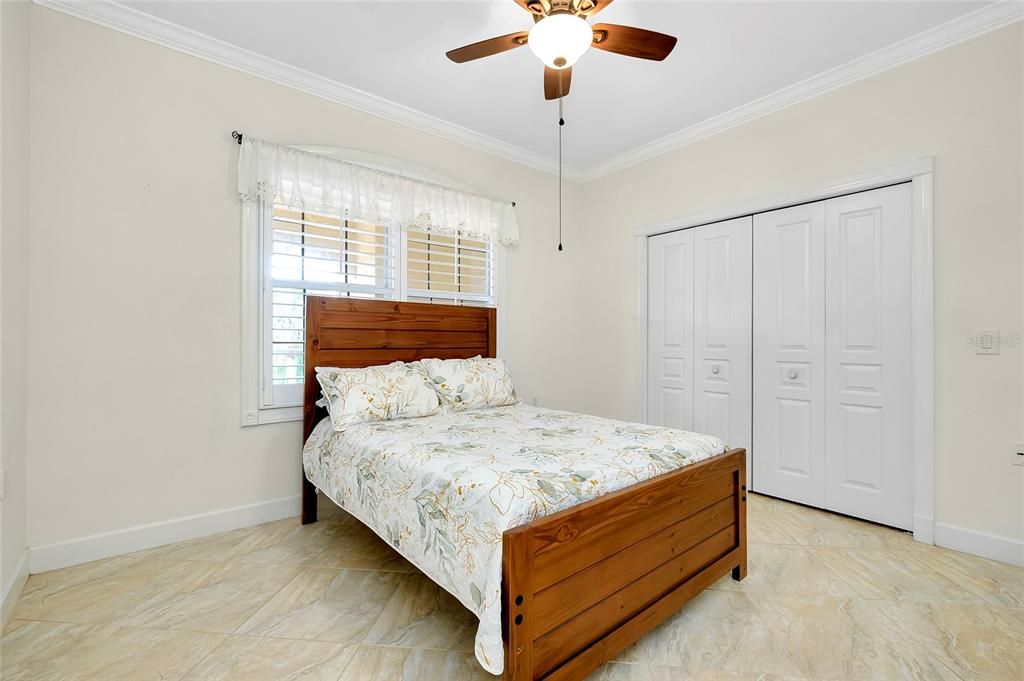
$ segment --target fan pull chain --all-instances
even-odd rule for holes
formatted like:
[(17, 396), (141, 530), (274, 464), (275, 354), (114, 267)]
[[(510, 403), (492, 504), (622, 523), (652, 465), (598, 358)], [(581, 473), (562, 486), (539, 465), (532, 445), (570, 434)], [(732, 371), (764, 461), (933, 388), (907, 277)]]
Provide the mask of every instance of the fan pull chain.
[(559, 238), (557, 250), (560, 252), (563, 251), (562, 238), (562, 195), (563, 173), (563, 152), (562, 129), (564, 125), (563, 98), (561, 95), (562, 83), (561, 74), (559, 74), (560, 79), (559, 82), (560, 95), (559, 100), (559, 119), (558, 136), (559, 160), (558, 201), (558, 212)]

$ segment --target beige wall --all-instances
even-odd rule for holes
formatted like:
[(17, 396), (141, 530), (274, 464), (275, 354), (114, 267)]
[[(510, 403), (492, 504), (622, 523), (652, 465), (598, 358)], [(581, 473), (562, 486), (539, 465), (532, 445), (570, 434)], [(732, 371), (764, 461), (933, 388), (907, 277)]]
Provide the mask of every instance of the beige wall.
[(939, 522), (1021, 539), (1023, 470), (1009, 468), (1010, 446), (1024, 437), (1023, 349), (1007, 346), (999, 357), (976, 357), (967, 348), (967, 334), (984, 325), (1021, 333), (1024, 304), (1022, 281), (1022, 29), (1019, 23), (697, 143), (582, 187), (568, 185), (566, 253), (555, 253), (555, 186), (551, 177), (484, 153), (35, 6), (31, 34), (32, 115), (29, 358), (29, 544), (34, 546), (293, 495), (298, 490), (298, 424), (239, 428), (240, 211), (232, 190), (237, 149), (227, 134), (235, 128), (283, 143), (344, 146), (407, 159), (487, 193), (517, 200), (523, 244), (509, 253), (500, 322), (507, 333), (502, 353), (511, 363), (521, 394), (545, 405), (626, 418), (636, 417), (635, 281), (632, 234), (634, 226), (726, 206), (740, 201), (927, 156), (936, 157), (936, 503)]
[(0, 468), (6, 469), (6, 492), (0, 512), (0, 594), (6, 594), (16, 576), (17, 567), (25, 555), (27, 503), (26, 492), (27, 470), (26, 413), (27, 268), (29, 218), (28, 205), (29, 50), (28, 41), (30, 9), (27, 2), (5, 2), (0, 3)]
[[(278, 142), (356, 148), (407, 159), (488, 194), (516, 200), (523, 245), (510, 250), (506, 265), (511, 287), (503, 293), (499, 323), (506, 329), (504, 353), (522, 394), (550, 406), (573, 407), (580, 402), (580, 387), (571, 363), (579, 317), (573, 273), (581, 256), (571, 229), (566, 254), (555, 253), (556, 186), (550, 175), (37, 6), (32, 16), (32, 204), (29, 429), (31, 452), (29, 542), (37, 546), (133, 526), (295, 495), (299, 489), (299, 424), (240, 428), (240, 205), (233, 191), (237, 150), (229, 135), (234, 128)], [(576, 224), (577, 188), (569, 185), (568, 222)]]
[(966, 339), (977, 327), (998, 327), (1008, 333), (1021, 333), (1024, 290), (1022, 283), (1022, 153), (1024, 24), (1019, 23), (783, 110), (584, 186), (586, 218), (583, 288), (585, 345), (580, 349), (585, 363), (602, 369), (585, 375), (583, 411), (629, 419), (637, 416), (637, 357), (633, 230), (636, 226), (729, 206), (745, 200), (853, 175), (925, 156), (935, 156), (935, 302), (936, 513), (938, 522), (1017, 539), (1024, 538), (1023, 469), (1009, 465), (1013, 444), (1024, 439), (1023, 348), (1008, 346), (997, 358), (972, 355)]

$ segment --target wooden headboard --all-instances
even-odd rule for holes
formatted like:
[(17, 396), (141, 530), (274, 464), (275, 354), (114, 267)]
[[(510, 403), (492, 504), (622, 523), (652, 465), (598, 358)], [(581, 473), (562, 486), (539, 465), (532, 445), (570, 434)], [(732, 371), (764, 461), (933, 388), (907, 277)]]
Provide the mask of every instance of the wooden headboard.
[(303, 443), (307, 440), (316, 424), (326, 415), (326, 411), (314, 405), (320, 396), (320, 388), (315, 376), (315, 366), (356, 368), (428, 358), (456, 359), (477, 356), (494, 357), (496, 353), (496, 309), (492, 308), (330, 297), (308, 296), (306, 306), (305, 381), (303, 419)]

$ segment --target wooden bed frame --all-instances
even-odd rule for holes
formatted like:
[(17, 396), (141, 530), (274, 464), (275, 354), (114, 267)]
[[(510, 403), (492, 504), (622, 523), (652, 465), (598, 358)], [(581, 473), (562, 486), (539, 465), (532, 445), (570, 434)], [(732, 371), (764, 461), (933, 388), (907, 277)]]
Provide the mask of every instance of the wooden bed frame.
[[(503, 533), (502, 610), (506, 681), (573, 681), (582, 679), (681, 608), (688, 601), (730, 571), (734, 580), (744, 579), (747, 568), (745, 451), (737, 449), (594, 499)], [(446, 358), (496, 355), (496, 310), (488, 308), (308, 296), (306, 319), (305, 384), (303, 443), (326, 412), (314, 404), (320, 396), (314, 370), (316, 366), (361, 367), (433, 357)], [(317, 520), (316, 489), (303, 474), (302, 524)]]

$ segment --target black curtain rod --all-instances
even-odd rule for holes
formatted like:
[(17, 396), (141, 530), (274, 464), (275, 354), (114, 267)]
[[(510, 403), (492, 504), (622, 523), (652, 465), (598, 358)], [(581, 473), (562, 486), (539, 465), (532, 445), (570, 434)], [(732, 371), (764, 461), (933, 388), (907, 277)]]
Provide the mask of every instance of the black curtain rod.
[[(231, 134), (232, 138), (240, 145), (242, 144), (243, 134), (235, 129)], [(513, 208), (516, 207), (516, 202), (512, 200), (511, 204)]]

